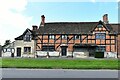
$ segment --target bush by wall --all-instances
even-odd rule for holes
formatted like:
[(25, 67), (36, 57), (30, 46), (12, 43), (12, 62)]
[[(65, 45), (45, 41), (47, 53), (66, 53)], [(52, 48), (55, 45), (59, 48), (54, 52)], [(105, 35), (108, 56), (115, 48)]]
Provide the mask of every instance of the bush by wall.
[(104, 58), (104, 52), (95, 52), (95, 58)]

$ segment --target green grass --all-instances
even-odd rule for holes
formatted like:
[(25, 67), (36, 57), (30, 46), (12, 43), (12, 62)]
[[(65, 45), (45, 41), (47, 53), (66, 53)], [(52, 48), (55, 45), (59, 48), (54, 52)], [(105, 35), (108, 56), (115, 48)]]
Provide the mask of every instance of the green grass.
[(34, 68), (49, 69), (118, 69), (118, 60), (116, 59), (117, 60), (113, 59), (106, 60), (102, 59), (95, 60), (91, 59), (93, 60), (81, 59), (41, 59), (25, 58), (3, 58), (2, 61), (2, 68)]

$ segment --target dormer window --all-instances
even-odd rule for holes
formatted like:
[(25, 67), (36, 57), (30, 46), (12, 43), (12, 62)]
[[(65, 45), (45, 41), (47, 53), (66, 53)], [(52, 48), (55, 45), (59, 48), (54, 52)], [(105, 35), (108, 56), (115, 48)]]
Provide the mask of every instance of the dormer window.
[(53, 35), (49, 35), (49, 39), (54, 39), (56, 37)]
[(75, 35), (75, 39), (80, 39), (80, 36), (79, 35)]
[(102, 25), (100, 24), (96, 27), (101, 28), (102, 28)]
[(96, 39), (105, 39), (105, 33), (96, 33)]
[(62, 39), (67, 39), (67, 35), (62, 35)]
[(24, 37), (24, 41), (31, 41), (31, 34), (27, 33), (26, 34)]

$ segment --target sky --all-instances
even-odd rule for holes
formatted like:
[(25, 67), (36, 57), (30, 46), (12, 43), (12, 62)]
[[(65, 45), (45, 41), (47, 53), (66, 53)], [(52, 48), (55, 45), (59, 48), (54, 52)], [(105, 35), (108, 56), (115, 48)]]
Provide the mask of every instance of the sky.
[(0, 44), (3, 45), (5, 41), (5, 40), (9, 40), (14, 41), (14, 37), (15, 38), (23, 34), (23, 33), (27, 28), (32, 29), (32, 25), (37, 25), (38, 27), (41, 21), (41, 15), (45, 15), (45, 22), (96, 22), (100, 20), (102, 20), (102, 16), (105, 14), (108, 14), (109, 22), (112, 23), (118, 23), (118, 11), (119, 7), (118, 6), (118, 1), (120, 0), (58, 0), (37, 0), (1, 0), (0, 5), (0, 35)]

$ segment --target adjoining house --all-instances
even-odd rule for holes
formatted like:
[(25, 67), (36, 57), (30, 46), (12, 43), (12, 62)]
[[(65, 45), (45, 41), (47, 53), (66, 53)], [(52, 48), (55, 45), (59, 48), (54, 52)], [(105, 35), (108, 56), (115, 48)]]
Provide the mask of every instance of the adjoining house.
[(2, 52), (1, 50), (2, 55), (0, 56), (5, 57), (14, 57), (15, 49), (14, 50), (15, 41), (11, 42), (13, 43), (9, 43), (2, 46)]
[(35, 47), (36, 43), (35, 41), (35, 37), (37, 26), (32, 26), (33, 28), (33, 30), (28, 29), (27, 28), (23, 34), (16, 38), (15, 39), (15, 44), (14, 49), (15, 47), (15, 52), (14, 56), (19, 57), (35, 57), (35, 53), (36, 49)]
[(120, 29), (118, 26), (118, 24), (110, 24), (108, 20), (108, 14), (105, 14), (103, 17), (103, 21), (100, 20), (99, 22), (55, 22), (45, 23), (45, 17), (43, 14), (41, 17), (41, 23), (37, 32), (38, 32), (36, 39), (37, 39), (36, 48), (37, 56), (46, 56), (50, 57), (54, 56), (59, 57), (59, 56), (64, 57), (76, 57), (80, 58), (93, 57), (112, 57), (117, 58), (117, 53), (119, 53), (120, 55), (118, 47), (120, 46), (119, 44), (120, 38), (119, 32), (118, 30)]
[(2, 49), (2, 57), (35, 57), (35, 49), (36, 51), (35, 47), (36, 43), (35, 42), (35, 34), (37, 27), (38, 26), (33, 26), (33, 30), (27, 29), (24, 31), (24, 33), (16, 38), (15, 37), (15, 41), (9, 44), (3, 46)]

